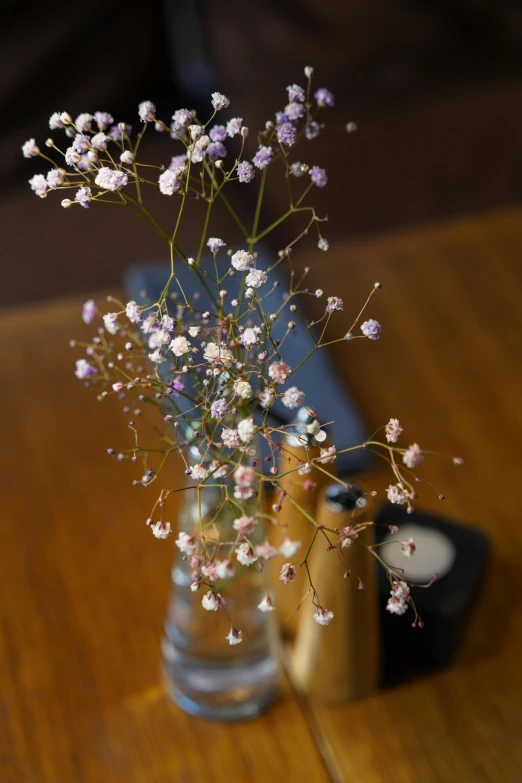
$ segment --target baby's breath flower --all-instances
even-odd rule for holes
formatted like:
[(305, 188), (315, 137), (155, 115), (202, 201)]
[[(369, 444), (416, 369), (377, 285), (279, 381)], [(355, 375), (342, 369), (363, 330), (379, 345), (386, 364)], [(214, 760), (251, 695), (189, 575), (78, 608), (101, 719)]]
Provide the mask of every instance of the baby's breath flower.
[(233, 523), (233, 527), (240, 535), (245, 536), (250, 536), (254, 532), (257, 523), (255, 517), (243, 516), (242, 517), (236, 518)]
[(63, 129), (65, 126), (62, 120), (59, 112), (54, 112), (49, 119), (49, 128), (52, 130)]
[(331, 446), (325, 449), (321, 448), (320, 451), (320, 458), (318, 461), (323, 464), (328, 464), (326, 463), (333, 462), (336, 458), (336, 446)]
[(306, 92), (300, 85), (294, 84), (287, 86), (288, 98), (289, 102), (304, 102), (306, 97)]
[(103, 316), (103, 320), (105, 328), (110, 334), (115, 335), (118, 327), (117, 323), (118, 319), (118, 313), (108, 313)]
[(128, 175), (124, 172), (119, 170), (115, 170), (108, 167), (101, 167), (95, 179), (95, 183), (100, 188), (111, 191), (115, 191), (125, 187), (128, 181)]
[(416, 546), (414, 538), (410, 537), (409, 539), (404, 540), (400, 542), (402, 552), (405, 556), (410, 557), (414, 554), (416, 550)]
[(22, 145), (22, 150), (24, 158), (29, 158), (34, 156), (38, 156), (41, 152), (35, 142), (35, 138), (31, 138)]
[(202, 481), (206, 479), (209, 475), (209, 471), (202, 465), (194, 465), (189, 468), (189, 473), (192, 479), (198, 481)]
[(321, 107), (333, 107), (335, 104), (335, 100), (333, 95), (328, 89), (324, 88), (320, 88), (315, 92), (314, 97), (317, 103)]
[(168, 537), (172, 531), (171, 526), (169, 522), (159, 521), (153, 525), (151, 525), (151, 529), (154, 536), (159, 539), (164, 539)]
[(175, 356), (179, 357), (190, 351), (191, 345), (189, 341), (183, 336), (177, 336), (170, 342), (169, 349), (173, 352)]
[(397, 418), (391, 418), (385, 428), (385, 432), (386, 438), (389, 443), (396, 443), (399, 437), (403, 430)]
[(229, 448), (237, 448), (240, 444), (242, 442), (237, 429), (223, 429), (221, 435), (224, 445)]
[(269, 560), (275, 558), (278, 554), (278, 550), (267, 541), (261, 544), (256, 546), (256, 553), (258, 557), (265, 560)]
[(156, 108), (154, 104), (150, 101), (144, 101), (139, 104), (138, 111), (141, 122), (154, 122), (156, 113)]
[(403, 485), (401, 481), (396, 485), (390, 485), (386, 491), (388, 499), (392, 504), (402, 505), (408, 503), (408, 492)]
[(179, 189), (181, 184), (176, 173), (170, 169), (166, 169), (158, 178), (160, 192), (165, 195), (171, 196)]
[(238, 548), (234, 550), (236, 554), (238, 561), (243, 565), (248, 566), (253, 564), (258, 559), (251, 546), (248, 542), (243, 542), (245, 543), (240, 544)]
[(178, 126), (187, 126), (191, 123), (193, 115), (191, 111), (187, 109), (179, 109), (174, 112), (172, 119)]
[(114, 123), (114, 119), (110, 113), (102, 111), (98, 111), (94, 113), (94, 120), (96, 123), (99, 130), (103, 131), (113, 123)]
[(261, 146), (258, 150), (253, 159), (252, 158), (252, 163), (260, 170), (262, 170), (268, 166), (273, 156), (273, 151), (271, 147)]
[(334, 297), (328, 297), (327, 302), (327, 309), (326, 307), (327, 312), (331, 313), (335, 311), (343, 311), (343, 300), (337, 297), (333, 296)]
[(287, 537), (283, 541), (279, 548), (279, 553), (285, 558), (290, 559), (298, 552), (301, 547), (301, 541), (293, 540)]
[(237, 168), (238, 178), (240, 183), (249, 183), (255, 176), (255, 172), (253, 167), (248, 161), (244, 161), (239, 164)]
[(263, 408), (268, 408), (271, 404), (274, 398), (274, 392), (270, 388), (266, 388), (261, 391), (259, 395), (259, 399), (260, 403)]
[(231, 646), (239, 644), (242, 642), (242, 632), (232, 627), (229, 633), (226, 638)]
[(82, 308), (82, 319), (85, 324), (90, 324), (94, 319), (98, 313), (97, 307), (95, 301), (92, 299), (88, 299), (84, 304)]
[(255, 426), (252, 417), (248, 417), (239, 422), (237, 430), (240, 440), (245, 443), (248, 443), (252, 440), (255, 433)]
[(252, 387), (247, 381), (239, 380), (234, 383), (234, 393), (242, 399), (250, 399), (252, 396)]
[(270, 378), (276, 382), (276, 383), (281, 384), (285, 382), (291, 374), (291, 369), (289, 365), (282, 361), (277, 361), (270, 365), (268, 372)]
[(275, 607), (269, 595), (267, 593), (257, 607), (263, 612), (269, 612), (274, 611)]
[(47, 183), (50, 189), (55, 189), (63, 185), (65, 180), (65, 170), (58, 168), (49, 171), (47, 175)]
[(242, 118), (235, 117), (227, 122), (226, 129), (226, 134), (231, 138), (241, 133), (242, 124), (243, 122)]
[(365, 322), (360, 326), (361, 330), (366, 337), (371, 340), (375, 340), (379, 339), (380, 334), (381, 330), (381, 325), (375, 320), (371, 319)]
[(90, 187), (84, 186), (77, 191), (75, 195), (75, 201), (80, 204), (84, 208), (89, 208), (89, 203), (92, 199), (92, 195)]
[(202, 607), (208, 611), (217, 611), (219, 607), (223, 601), (222, 597), (219, 593), (215, 593), (209, 590), (202, 598)]
[(418, 444), (416, 443), (409, 446), (403, 456), (403, 461), (406, 466), (410, 469), (417, 467), (424, 459), (423, 453)]
[(294, 409), (303, 405), (304, 404), (305, 396), (304, 392), (300, 390), (297, 387), (293, 386), (288, 389), (284, 393), (282, 398), (282, 402), (284, 406), (290, 409)]
[(329, 249), (329, 244), (328, 240), (324, 238), (320, 238), (317, 245), (319, 250), (326, 251)]
[(212, 100), (211, 101), (213, 108), (217, 111), (227, 108), (230, 104), (230, 100), (224, 95), (218, 92), (214, 92), (211, 96)]
[(234, 268), (239, 271), (247, 271), (251, 267), (254, 262), (254, 258), (252, 254), (249, 253), (245, 250), (240, 250), (231, 255), (231, 263)]
[(105, 151), (107, 148), (107, 142), (110, 141), (110, 137), (103, 133), (104, 132), (100, 132), (91, 137), (90, 142), (91, 146), (95, 149), (101, 151)]
[(157, 349), (149, 354), (149, 360), (157, 364), (161, 364), (165, 362), (166, 360), (165, 356), (162, 353), (160, 348)]
[(76, 361), (76, 368), (75, 373), (76, 377), (82, 380), (86, 379), (92, 376), (97, 374), (97, 369), (86, 360), (84, 359), (80, 359)]
[(135, 160), (134, 156), (129, 150), (125, 150), (120, 156), (120, 161), (125, 165), (130, 165), (134, 164)]
[(309, 171), (312, 183), (321, 188), (327, 184), (328, 180), (325, 170), (317, 166), (312, 166)]
[(279, 579), (286, 584), (295, 580), (296, 574), (296, 570), (294, 566), (290, 563), (285, 563), (281, 569), (279, 575)]
[(216, 254), (221, 248), (226, 246), (226, 244), (221, 238), (212, 237), (207, 240), (207, 245), (213, 254)]
[(283, 144), (287, 146), (291, 146), (295, 143), (297, 135), (296, 127), (290, 122), (285, 122), (278, 126), (277, 131), (277, 138), (279, 143)]
[(127, 303), (126, 308), (126, 315), (129, 320), (133, 323), (137, 323), (141, 322), (142, 318), (142, 309), (133, 299)]
[(248, 287), (254, 288), (258, 288), (267, 281), (268, 278), (266, 273), (262, 270), (255, 269), (251, 269), (246, 278), (246, 283)]
[(48, 188), (48, 183), (45, 175), (37, 174), (32, 177), (29, 181), (30, 186), (34, 193), (38, 196), (42, 198), (46, 197)]
[(194, 536), (188, 534), (182, 531), (180, 531), (177, 539), (175, 543), (182, 553), (187, 554), (191, 554), (196, 548), (196, 542)]
[(324, 609), (319, 607), (312, 617), (317, 624), (325, 626), (329, 625), (334, 616), (333, 612)]
[(74, 124), (79, 132), (82, 133), (89, 131), (91, 129), (93, 117), (90, 113), (82, 113), (77, 116)]

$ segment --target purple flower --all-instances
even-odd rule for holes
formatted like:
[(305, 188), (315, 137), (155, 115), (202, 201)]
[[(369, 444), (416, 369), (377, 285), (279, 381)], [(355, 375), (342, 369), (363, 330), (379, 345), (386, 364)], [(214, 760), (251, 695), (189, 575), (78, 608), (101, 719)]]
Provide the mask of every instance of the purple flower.
[(263, 170), (267, 165), (268, 167), (273, 155), (272, 147), (260, 146), (257, 152), (252, 160), (253, 163), (258, 169)]
[(327, 183), (328, 179), (325, 170), (317, 166), (313, 166), (309, 172), (312, 182), (318, 187), (324, 187)]
[(53, 169), (47, 173), (47, 183), (50, 189), (55, 189), (63, 185), (65, 172), (63, 169)]
[(363, 333), (368, 339), (375, 340), (379, 339), (380, 334), (381, 330), (381, 325), (376, 320), (370, 319), (362, 324), (360, 328)]
[(184, 383), (183, 383), (179, 377), (177, 377), (173, 380), (171, 385), (174, 391), (173, 392), (173, 396), (178, 397), (179, 397), (179, 392), (180, 392), (184, 391), (185, 387)]
[(94, 115), (94, 119), (100, 131), (105, 130), (108, 126), (114, 122), (114, 119), (110, 113), (101, 111), (97, 111)]
[(220, 142), (211, 142), (206, 148), (206, 153), (210, 158), (215, 159), (220, 159), (226, 157), (227, 153), (226, 147)]
[(303, 117), (305, 113), (305, 107), (300, 103), (289, 103), (285, 108), (284, 112), (290, 121), (295, 121)]
[(98, 173), (95, 179), (95, 184), (99, 186), (100, 188), (111, 191), (115, 191), (126, 186), (128, 181), (128, 175), (120, 170), (115, 170), (108, 167), (103, 167), (98, 170)]
[(169, 169), (177, 174), (181, 168), (185, 166), (187, 158), (185, 154), (180, 154), (182, 155), (173, 156), (169, 165)]
[(237, 170), (239, 181), (241, 183), (249, 183), (255, 176), (255, 172), (253, 167), (248, 161), (243, 161), (238, 165)]
[(170, 332), (174, 330), (176, 323), (174, 319), (170, 316), (166, 314), (165, 313), (162, 317), (162, 328)]
[(155, 120), (156, 108), (154, 104), (150, 101), (144, 101), (139, 104), (138, 110), (139, 116), (142, 122), (151, 122)]
[(224, 125), (214, 125), (210, 130), (209, 135), (212, 140), (216, 142), (220, 142), (224, 141), (227, 137), (227, 131)]
[(109, 132), (110, 138), (115, 141), (122, 141), (124, 132), (128, 137), (132, 132), (132, 125), (126, 124), (123, 133), (122, 131), (118, 124), (112, 126)]
[(82, 187), (76, 192), (75, 197), (75, 201), (80, 204), (84, 208), (89, 208), (89, 203), (92, 199), (91, 189), (88, 187)]
[(76, 117), (75, 124), (76, 128), (79, 132), (83, 132), (91, 130), (91, 125), (93, 118), (92, 114), (86, 113), (81, 113)]
[(213, 237), (208, 239), (207, 245), (213, 254), (216, 254), (220, 248), (224, 247), (226, 244), (222, 239)]
[(85, 152), (89, 149), (90, 145), (90, 141), (84, 134), (78, 133), (75, 137), (72, 143), (72, 147), (76, 152), (81, 153)]
[(305, 135), (308, 140), (311, 140), (315, 138), (319, 135), (321, 126), (315, 121), (311, 121), (305, 128)]
[(82, 308), (82, 319), (85, 324), (91, 324), (98, 312), (96, 304), (93, 299), (88, 299), (84, 304)]
[(191, 123), (192, 119), (192, 112), (187, 109), (178, 109), (172, 116), (172, 120), (179, 126), (187, 126)]
[(290, 102), (304, 102), (306, 95), (305, 90), (300, 86), (296, 84), (292, 84), (294, 85), (287, 86), (288, 98)]
[(315, 99), (320, 107), (334, 107), (335, 103), (334, 95), (326, 88), (319, 88), (314, 95)]
[(276, 124), (277, 125), (279, 125), (289, 121), (289, 116), (283, 112), (277, 112), (275, 116)]
[(226, 413), (227, 409), (227, 405), (226, 400), (222, 399), (218, 399), (212, 403), (211, 408), (211, 417), (218, 419), (222, 419)]
[(343, 300), (337, 297), (333, 296), (334, 297), (328, 297), (327, 302), (326, 312), (331, 313), (335, 311), (343, 311)]
[(295, 162), (290, 165), (290, 172), (292, 176), (296, 177), (300, 177), (304, 175), (309, 168), (305, 165), (298, 161)]
[(292, 123), (288, 122), (285, 122), (278, 126), (277, 131), (277, 137), (279, 142), (286, 145), (290, 146), (294, 144), (296, 140), (296, 130)]
[(76, 377), (82, 380), (87, 379), (92, 376), (97, 374), (97, 369), (86, 360), (84, 359), (80, 359), (76, 361), (76, 368), (75, 373)]

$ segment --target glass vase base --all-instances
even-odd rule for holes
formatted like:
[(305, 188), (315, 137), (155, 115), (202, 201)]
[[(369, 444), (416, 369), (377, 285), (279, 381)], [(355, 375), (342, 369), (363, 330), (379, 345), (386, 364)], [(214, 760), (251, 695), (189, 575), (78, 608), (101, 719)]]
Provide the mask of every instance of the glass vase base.
[(209, 721), (222, 722), (242, 721), (254, 718), (268, 708), (277, 695), (279, 682), (279, 667), (275, 657), (269, 656), (254, 661), (250, 660), (233, 664), (229, 661), (223, 665), (213, 662), (203, 663), (185, 655), (175, 648), (167, 638), (162, 644), (163, 660), (163, 671), (167, 689), (174, 702), (185, 712)]

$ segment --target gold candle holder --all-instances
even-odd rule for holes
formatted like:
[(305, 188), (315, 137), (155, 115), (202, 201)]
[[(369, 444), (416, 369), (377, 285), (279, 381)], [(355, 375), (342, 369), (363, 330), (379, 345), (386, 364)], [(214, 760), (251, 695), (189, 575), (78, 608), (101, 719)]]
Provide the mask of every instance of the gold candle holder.
[[(350, 548), (343, 550), (343, 558), (352, 576), (343, 580), (342, 566), (333, 550), (329, 552), (326, 539), (316, 541), (309, 560), (310, 572), (322, 606), (335, 614), (331, 624), (326, 627), (320, 626), (312, 620), (309, 602), (305, 604), (299, 613), (299, 622), (294, 646), (289, 651), (290, 674), (297, 688), (316, 700), (328, 703), (341, 703), (366, 696), (376, 691), (379, 685), (381, 656), (379, 611), (376, 564), (372, 554), (355, 540)], [(330, 528), (342, 528), (353, 524), (354, 508), (347, 508), (346, 496), (341, 503), (330, 486), (321, 496), (317, 514), (317, 524)], [(373, 544), (373, 525), (361, 532), (366, 544)], [(358, 577), (365, 587), (360, 590)]]

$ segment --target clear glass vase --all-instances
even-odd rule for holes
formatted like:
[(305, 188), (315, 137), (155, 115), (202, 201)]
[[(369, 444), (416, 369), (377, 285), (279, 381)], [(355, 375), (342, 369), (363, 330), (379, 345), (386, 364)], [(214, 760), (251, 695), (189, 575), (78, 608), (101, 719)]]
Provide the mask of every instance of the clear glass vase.
[[(208, 588), (202, 587), (195, 592), (190, 589), (194, 578), (189, 558), (178, 551), (172, 571), (172, 592), (165, 624), (165, 635), (162, 646), (164, 671), (169, 691), (175, 702), (186, 712), (214, 721), (233, 721), (251, 718), (263, 711), (275, 697), (278, 686), (279, 672), (277, 631), (274, 612), (263, 612), (257, 607), (267, 592), (268, 569), (261, 569), (259, 561), (249, 566), (242, 566), (234, 559), (235, 576), (216, 582), (216, 589), (225, 599), (224, 610), (206, 611), (202, 606), (202, 596)], [(201, 490), (199, 503), (195, 489), (184, 491), (185, 501), (178, 517), (178, 530), (199, 535), (202, 520), (212, 519), (222, 497), (219, 489), (206, 488)], [(251, 507), (253, 501), (241, 501), (241, 512), (231, 505), (221, 512), (215, 524), (219, 529), (217, 536), (220, 540), (229, 542), (238, 536), (231, 525), (236, 516), (256, 514)], [(242, 631), (242, 643), (231, 646), (226, 638), (232, 625)], [(259, 520), (250, 540), (254, 546), (264, 540), (263, 522)], [(231, 548), (228, 542), (225, 557), (230, 553)]]

